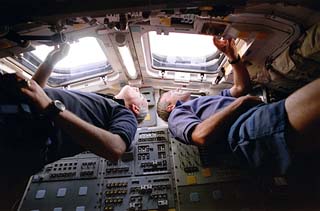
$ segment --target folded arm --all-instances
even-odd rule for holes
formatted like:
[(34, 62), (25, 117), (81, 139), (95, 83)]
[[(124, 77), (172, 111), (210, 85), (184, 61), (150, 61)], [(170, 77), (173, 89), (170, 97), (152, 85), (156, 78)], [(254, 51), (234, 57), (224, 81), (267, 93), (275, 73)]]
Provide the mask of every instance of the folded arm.
[[(95, 126), (81, 119), (68, 110), (65, 110), (53, 118), (54, 122), (64, 131), (76, 142), (84, 148), (91, 151), (96, 154), (110, 160), (115, 160), (119, 159), (121, 155), (125, 152), (126, 148), (125, 141), (118, 135), (112, 133), (108, 131)], [(38, 109), (40, 111), (44, 111), (52, 101), (46, 94), (40, 86), (33, 80), (30, 81), (30, 86), (21, 89), (22, 92), (27, 95)]]
[(72, 113), (67, 110), (65, 110), (55, 117), (54, 122), (67, 133), (80, 145), (84, 148), (93, 152), (96, 154), (109, 160), (118, 160), (125, 151), (126, 149), (126, 145), (124, 141), (118, 134), (114, 134), (110, 132), (103, 129), (97, 127), (84, 121), (76, 116)]
[(238, 98), (233, 102), (229, 105), (218, 112), (214, 114), (196, 126), (193, 131), (191, 136), (193, 142), (197, 145), (202, 145), (209, 142), (212, 143), (219, 140), (227, 138), (228, 132), (231, 126), (234, 122), (243, 112), (252, 107), (261, 103), (262, 102), (259, 97), (251, 96), (244, 96)]

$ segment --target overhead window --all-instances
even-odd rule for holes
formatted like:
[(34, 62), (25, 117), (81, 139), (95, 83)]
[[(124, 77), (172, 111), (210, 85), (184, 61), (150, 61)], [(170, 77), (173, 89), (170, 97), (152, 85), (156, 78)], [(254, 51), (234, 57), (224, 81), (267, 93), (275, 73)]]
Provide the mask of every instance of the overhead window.
[(212, 36), (193, 34), (179, 33), (171, 32), (167, 35), (162, 35), (158, 34), (154, 31), (148, 32), (150, 46), (152, 65), (153, 68), (158, 69), (173, 70), (177, 71), (178, 70), (192, 72), (205, 72), (214, 73), (218, 71), (219, 64), (222, 62), (223, 56), (219, 53), (217, 49), (214, 45), (212, 40)]
[[(93, 37), (86, 37), (80, 39), (76, 42), (70, 44), (70, 50), (67, 56), (60, 61), (56, 64), (52, 73), (48, 81), (49, 85), (54, 86), (60, 86), (65, 85), (87, 79), (107, 74), (107, 73), (113, 69), (108, 61), (106, 56), (97, 39)], [(35, 50), (24, 54), (19, 60), (19, 62), (28, 67), (31, 71), (35, 72), (40, 64), (44, 61), (49, 52), (50, 52), (55, 48), (52, 46), (38, 45)]]

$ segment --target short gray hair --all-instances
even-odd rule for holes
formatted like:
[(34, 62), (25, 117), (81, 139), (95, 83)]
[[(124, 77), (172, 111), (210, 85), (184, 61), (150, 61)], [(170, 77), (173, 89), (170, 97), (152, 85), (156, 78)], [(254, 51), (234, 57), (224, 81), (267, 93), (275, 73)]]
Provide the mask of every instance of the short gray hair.
[(170, 103), (163, 100), (162, 101), (162, 96), (164, 95), (161, 95), (158, 100), (157, 105), (157, 112), (159, 117), (163, 120), (167, 122), (170, 114), (172, 112), (168, 112), (167, 109), (167, 108), (169, 104)]

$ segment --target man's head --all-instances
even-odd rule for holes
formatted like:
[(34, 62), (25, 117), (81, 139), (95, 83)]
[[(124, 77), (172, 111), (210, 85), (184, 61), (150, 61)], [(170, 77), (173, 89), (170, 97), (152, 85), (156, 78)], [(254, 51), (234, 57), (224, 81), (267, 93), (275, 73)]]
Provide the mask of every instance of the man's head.
[(132, 111), (135, 115), (137, 119), (138, 123), (142, 122), (148, 112), (148, 104), (147, 100), (144, 95), (140, 93), (139, 88), (135, 87), (132, 87), (128, 85), (125, 85), (115, 97), (117, 99), (123, 99), (125, 103), (125, 106)]
[(184, 102), (190, 100), (190, 92), (183, 91), (179, 89), (175, 89), (177, 90), (172, 90), (164, 93), (160, 96), (157, 105), (157, 112), (159, 117), (165, 121), (167, 121), (172, 110), (175, 108), (177, 101), (182, 101)]

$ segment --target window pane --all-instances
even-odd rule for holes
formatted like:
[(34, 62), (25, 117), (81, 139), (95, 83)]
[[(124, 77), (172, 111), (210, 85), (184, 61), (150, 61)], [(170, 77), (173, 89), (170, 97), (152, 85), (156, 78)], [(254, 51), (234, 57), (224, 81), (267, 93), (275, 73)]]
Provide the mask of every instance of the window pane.
[[(58, 62), (55, 68), (60, 69), (75, 69), (82, 66), (95, 63), (107, 62), (107, 59), (96, 39), (92, 37), (81, 38), (78, 42), (71, 43), (70, 48), (69, 54), (65, 58)], [(42, 61), (45, 59), (49, 52), (55, 48), (44, 45), (35, 47), (37, 49), (31, 52), (36, 56)]]
[[(57, 63), (48, 81), (49, 85), (54, 86), (65, 85), (71, 83), (105, 74), (112, 69), (105, 55), (96, 38), (92, 37), (86, 37), (80, 39), (76, 42), (70, 44), (70, 50), (67, 56)], [(29, 52), (24, 54), (22, 59), (20, 62), (25, 65), (29, 67), (32, 71), (36, 71), (37, 67), (43, 62), (46, 57), (54, 48), (53, 46), (40, 45), (36, 47), (36, 50)]]
[(203, 35), (195, 34), (190, 34), (178, 33), (170, 32), (169, 35), (159, 35), (154, 31), (150, 31), (149, 34), (150, 47), (152, 59), (152, 65), (154, 68), (180, 70), (190, 71), (211, 72), (215, 72), (219, 66), (219, 62), (221, 62), (221, 57), (219, 53), (214, 45), (212, 41), (212, 36)]

